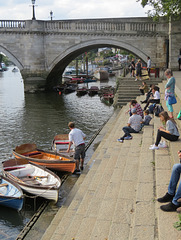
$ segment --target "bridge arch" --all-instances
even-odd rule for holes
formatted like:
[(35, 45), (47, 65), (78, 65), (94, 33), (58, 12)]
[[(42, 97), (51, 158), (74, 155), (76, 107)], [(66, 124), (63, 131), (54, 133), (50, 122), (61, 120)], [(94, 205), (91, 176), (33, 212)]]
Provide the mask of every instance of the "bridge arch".
[(61, 79), (63, 73), (67, 65), (74, 59), (81, 54), (89, 50), (97, 48), (106, 47), (104, 46), (119, 48), (127, 50), (137, 56), (145, 62), (147, 62), (147, 54), (137, 47), (125, 42), (120, 40), (106, 39), (98, 39), (94, 40), (88, 40), (72, 46), (68, 48), (55, 58), (52, 62), (49, 67), (49, 72), (50, 72), (47, 78), (48, 85), (54, 85), (54, 87), (57, 83), (58, 79)]
[(23, 66), (19, 60), (9, 51), (4, 47), (0, 45), (0, 52), (4, 53), (21, 71), (23, 68)]

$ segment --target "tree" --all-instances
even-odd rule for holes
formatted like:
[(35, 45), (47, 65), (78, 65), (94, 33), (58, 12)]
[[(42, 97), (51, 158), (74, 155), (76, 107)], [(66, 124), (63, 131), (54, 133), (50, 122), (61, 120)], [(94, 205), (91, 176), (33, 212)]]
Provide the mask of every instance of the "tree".
[(154, 9), (148, 11), (148, 15), (155, 18), (159, 18), (161, 16), (165, 16), (169, 18), (170, 17), (176, 18), (180, 17), (181, 13), (181, 0), (137, 0), (138, 2), (140, 1), (142, 6), (144, 7), (146, 6), (150, 6)]

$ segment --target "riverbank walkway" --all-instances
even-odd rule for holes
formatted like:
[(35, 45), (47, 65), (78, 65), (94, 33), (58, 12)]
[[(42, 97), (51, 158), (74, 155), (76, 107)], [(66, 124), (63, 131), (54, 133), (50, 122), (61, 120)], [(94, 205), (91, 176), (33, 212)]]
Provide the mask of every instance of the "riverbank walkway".
[[(65, 203), (57, 213), (55, 217), (41, 239), (44, 240), (92, 240), (96, 239), (101, 240), (151, 240), (155, 239), (162, 240), (181, 240), (181, 232), (174, 228), (173, 224), (179, 220), (177, 212), (164, 212), (159, 209), (161, 204), (156, 201), (157, 197), (162, 197), (167, 191), (167, 189), (173, 164), (179, 162), (177, 151), (181, 149), (181, 139), (177, 142), (167, 142), (169, 148), (164, 148), (157, 150), (149, 150), (149, 146), (154, 143), (158, 127), (160, 126), (160, 121), (158, 117), (153, 117), (150, 126), (145, 126), (140, 134), (132, 134), (134, 139), (125, 141), (121, 143), (116, 140), (123, 135), (122, 127), (127, 125), (128, 116), (125, 113), (129, 105), (125, 105), (117, 114), (115, 113), (105, 126), (101, 132), (105, 135), (82, 174), (71, 191)], [(181, 107), (181, 72), (175, 72), (174, 75), (176, 77), (177, 85), (176, 91), (178, 103), (174, 107), (174, 113), (175, 119)], [(164, 86), (166, 81), (162, 81), (164, 82), (159, 84), (161, 91), (161, 101), (165, 110), (167, 110), (164, 99)], [(179, 129), (181, 134), (181, 121), (176, 119)], [(144, 96), (137, 97), (138, 102), (144, 99)]]

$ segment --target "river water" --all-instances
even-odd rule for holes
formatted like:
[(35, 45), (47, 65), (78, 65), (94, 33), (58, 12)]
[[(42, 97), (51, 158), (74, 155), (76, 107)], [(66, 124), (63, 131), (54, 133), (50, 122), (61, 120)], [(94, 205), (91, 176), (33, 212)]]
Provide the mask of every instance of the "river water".
[[(100, 127), (110, 118), (114, 111), (113, 107), (106, 105), (100, 101), (99, 96), (91, 97), (87, 95), (81, 97), (77, 97), (75, 92), (67, 95), (60, 95), (55, 92), (49, 93), (37, 93), (25, 94), (23, 81), (20, 72), (12, 72), (13, 67), (9, 67), (8, 71), (0, 72), (0, 153), (0, 163), (10, 157), (12, 153), (12, 149), (17, 145), (33, 142), (36, 143), (39, 148), (50, 150), (53, 137), (58, 134), (69, 132), (68, 126), (68, 122), (73, 121), (76, 123), (76, 127), (80, 128), (87, 136), (86, 141), (88, 142)], [(19, 213), (12, 210), (0, 207), (0, 239), (14, 240), (32, 216), (33, 212), (32, 208), (27, 204), (25, 208)], [(89, 88), (92, 84), (100, 87), (100, 85), (110, 85), (115, 86), (116, 83), (115, 76), (107, 82), (103, 83), (98, 82), (94, 83), (89, 83)]]

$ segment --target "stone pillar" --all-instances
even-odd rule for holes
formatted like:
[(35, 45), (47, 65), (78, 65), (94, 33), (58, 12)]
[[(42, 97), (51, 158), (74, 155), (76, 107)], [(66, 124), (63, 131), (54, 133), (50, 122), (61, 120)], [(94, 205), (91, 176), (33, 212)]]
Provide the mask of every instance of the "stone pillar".
[(34, 92), (45, 91), (48, 87), (49, 89), (48, 83), (46, 81), (48, 75), (47, 71), (46, 73), (45, 71), (40, 73), (36, 72), (31, 72), (26, 70), (22, 70), (21, 72), (24, 82), (24, 91), (27, 92)]
[(180, 53), (181, 45), (181, 30), (180, 21), (174, 21), (171, 19), (170, 18), (169, 27), (169, 68), (173, 69), (171, 70), (177, 70), (178, 72), (179, 68), (178, 61), (178, 57)]

